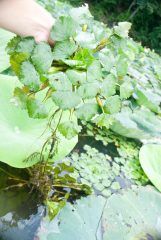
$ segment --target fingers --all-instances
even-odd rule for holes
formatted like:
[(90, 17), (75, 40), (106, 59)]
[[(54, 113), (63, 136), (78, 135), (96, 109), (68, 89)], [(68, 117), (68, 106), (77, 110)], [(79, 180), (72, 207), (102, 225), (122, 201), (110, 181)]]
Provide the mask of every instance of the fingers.
[(34, 0), (6, 0), (2, 1), (0, 0), (0, 26), (3, 28), (23, 37), (31, 36), (34, 37), (36, 42), (38, 43), (43, 41), (47, 42), (53, 46), (54, 43), (50, 36), (50, 33), (55, 21), (49, 12), (48, 12)]

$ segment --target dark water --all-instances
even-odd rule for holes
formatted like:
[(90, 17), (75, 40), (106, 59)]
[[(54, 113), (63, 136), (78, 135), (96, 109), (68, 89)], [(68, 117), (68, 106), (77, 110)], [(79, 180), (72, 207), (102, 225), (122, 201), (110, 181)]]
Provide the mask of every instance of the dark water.
[[(13, 173), (19, 178), (27, 178), (25, 171), (20, 170), (11, 168), (4, 164), (0, 164), (0, 240), (33, 240), (36, 231), (40, 224), (40, 222), (45, 213), (45, 208), (42, 204), (39, 195), (35, 192), (31, 192), (31, 190), (26, 187), (12, 187), (13, 184), (16, 185), (20, 182), (13, 181), (11, 177)], [(7, 175), (4, 171), (8, 172), (11, 175)]]

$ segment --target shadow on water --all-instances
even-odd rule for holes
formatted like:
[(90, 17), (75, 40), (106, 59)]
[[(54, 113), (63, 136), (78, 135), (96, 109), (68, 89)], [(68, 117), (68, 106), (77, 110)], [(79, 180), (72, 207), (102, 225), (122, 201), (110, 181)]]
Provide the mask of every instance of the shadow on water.
[(113, 158), (116, 157), (120, 156), (119, 155), (119, 154), (116, 147), (113, 143), (109, 143), (108, 146), (105, 147), (102, 142), (103, 141), (97, 141), (93, 136), (89, 137), (85, 136), (81, 136), (80, 138), (79, 136), (79, 140), (78, 143), (75, 148), (75, 149), (81, 153), (82, 152), (84, 152), (84, 149), (83, 149), (85, 145), (89, 145), (90, 147), (95, 148), (101, 152), (105, 154), (107, 154)]
[[(40, 222), (45, 213), (45, 207), (41, 204), (41, 200), (37, 192), (30, 192), (31, 190), (26, 187), (16, 187), (12, 188), (10, 184), (10, 179), (7, 174), (4, 173), (4, 171), (9, 171), (11, 175), (13, 169), (1, 163), (0, 167), (1, 171), (0, 172), (0, 240), (21, 240), (19, 239), (28, 240), (33, 240), (36, 231), (40, 224)], [(25, 172), (21, 170), (17, 170), (13, 172), (20, 176), (25, 176)]]

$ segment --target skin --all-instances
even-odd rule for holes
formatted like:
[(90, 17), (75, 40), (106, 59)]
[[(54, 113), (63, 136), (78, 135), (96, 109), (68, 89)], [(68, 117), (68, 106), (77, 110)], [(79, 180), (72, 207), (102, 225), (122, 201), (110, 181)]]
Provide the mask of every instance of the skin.
[(50, 14), (41, 6), (33, 0), (1, 0), (0, 3), (0, 28), (3, 28), (17, 34), (17, 35), (24, 36), (30, 36), (34, 37), (34, 38), (37, 43), (42, 41), (49, 42), (49, 44), (53, 45), (54, 41), (50, 38), (50, 33), (51, 29), (54, 24), (54, 20)]

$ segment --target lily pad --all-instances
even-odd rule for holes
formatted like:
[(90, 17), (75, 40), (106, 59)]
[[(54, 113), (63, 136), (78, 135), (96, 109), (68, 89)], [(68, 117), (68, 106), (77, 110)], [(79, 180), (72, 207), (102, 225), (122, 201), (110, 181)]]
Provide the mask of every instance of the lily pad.
[[(4, 162), (14, 167), (21, 168), (32, 166), (40, 160), (40, 153), (43, 145), (49, 136), (51, 134), (49, 130), (44, 133), (47, 125), (47, 119), (35, 119), (29, 118), (26, 110), (23, 110), (11, 103), (11, 99), (13, 94), (14, 89), (17, 84), (17, 80), (15, 77), (11, 77), (0, 75), (0, 102), (1, 100), (0, 109), (0, 161)], [(54, 160), (62, 158), (70, 152), (77, 142), (77, 137), (71, 139), (70, 141), (66, 139), (60, 134), (58, 144), (58, 150), (54, 156)], [(29, 161), (25, 160), (34, 153), (38, 153)]]
[(107, 201), (106, 207), (105, 207), (104, 211), (101, 225), (103, 230), (103, 235), (102, 240), (111, 240), (116, 239), (123, 240), (146, 239), (161, 239), (161, 194), (151, 187), (141, 187), (134, 190), (123, 191), (118, 194), (113, 194)]
[[(57, 218), (50, 222), (47, 221), (49, 220), (44, 220), (41, 225), (38, 235), (39, 239), (42, 240), (55, 240), (53, 239), (60, 240), (95, 240), (96, 238), (96, 234), (98, 230), (99, 221), (101, 218), (102, 212), (106, 201), (104, 198), (100, 197), (91, 196), (77, 201), (75, 205), (68, 203)], [(98, 238), (98, 240), (101, 240), (101, 238)]]
[(1, 72), (7, 69), (10, 65), (9, 61), (9, 57), (6, 52), (5, 49), (7, 45), (7, 44), (14, 35), (14, 34), (11, 33), (2, 29), (0, 29), (0, 72)]
[(139, 156), (140, 158), (140, 162), (143, 169), (146, 174), (150, 180), (155, 186), (157, 188), (161, 191), (161, 145), (159, 144), (149, 144), (145, 145), (141, 148)]
[(69, 204), (63, 209), (57, 218), (50, 222), (46, 218), (42, 223), (38, 233), (39, 240), (103, 240), (117, 240), (152, 239), (160, 239), (161, 235), (161, 204), (160, 206), (161, 198), (161, 194), (151, 187), (139, 187), (134, 190), (128, 190), (120, 191), (120, 194), (113, 194), (110, 198), (106, 199), (100, 197), (92, 196), (78, 200), (75, 205)]

